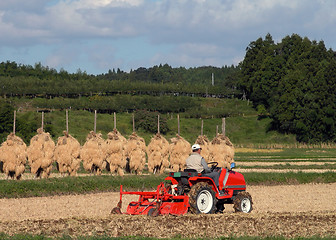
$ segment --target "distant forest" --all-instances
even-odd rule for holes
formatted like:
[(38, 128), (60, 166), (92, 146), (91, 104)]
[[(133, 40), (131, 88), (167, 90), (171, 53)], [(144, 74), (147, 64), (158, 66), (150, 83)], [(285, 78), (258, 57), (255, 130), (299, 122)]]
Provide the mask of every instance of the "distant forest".
[[(0, 62), (0, 95), (10, 97), (10, 96), (41, 97), (60, 97), (74, 98), (82, 96), (123, 94), (144, 95), (168, 95), (201, 96), (214, 95), (217, 97), (225, 97), (233, 95), (239, 95), (241, 92), (237, 90), (237, 73), (240, 69), (235, 66), (225, 66), (221, 68), (208, 66), (187, 69), (182, 67), (178, 68), (173, 68), (167, 64), (156, 66), (149, 68), (139, 68), (128, 73), (120, 70), (113, 69), (104, 74), (96, 75), (90, 75), (79, 70), (75, 73), (69, 73), (63, 70), (57, 71), (51, 68), (42, 66), (39, 62), (35, 66), (18, 64), (15, 62)], [(214, 80), (212, 83), (212, 76), (214, 76)]]
[[(319, 142), (336, 142), (336, 53), (331, 49), (326, 49), (323, 41), (313, 41), (295, 34), (287, 36), (277, 43), (274, 42), (271, 35), (267, 34), (264, 39), (261, 37), (247, 45), (245, 59), (237, 66), (228, 66), (218, 67), (206, 66), (187, 69), (183, 67), (173, 68), (167, 64), (146, 68), (141, 67), (128, 73), (114, 68), (103, 74), (95, 75), (90, 75), (80, 70), (75, 73), (69, 73), (63, 70), (58, 71), (44, 66), (38, 63), (34, 66), (24, 65), (9, 61), (0, 63), (0, 95), (4, 98), (12, 97), (39, 98), (41, 106), (47, 108), (52, 103), (52, 107), (66, 108), (66, 99), (80, 99), (87, 96), (90, 101), (71, 102), (79, 108), (99, 108), (103, 112), (130, 110), (138, 109), (145, 105), (150, 109), (161, 112), (178, 112), (190, 108), (193, 102), (190, 97), (244, 98), (251, 101), (259, 114), (259, 118), (272, 118), (272, 123), (269, 129), (285, 133), (291, 133), (296, 134), (298, 141), (310, 143)], [(137, 98), (130, 98), (136, 94)], [(214, 75), (214, 84), (211, 82)], [(118, 98), (112, 99), (115, 94)], [(161, 102), (156, 97), (160, 96)]]

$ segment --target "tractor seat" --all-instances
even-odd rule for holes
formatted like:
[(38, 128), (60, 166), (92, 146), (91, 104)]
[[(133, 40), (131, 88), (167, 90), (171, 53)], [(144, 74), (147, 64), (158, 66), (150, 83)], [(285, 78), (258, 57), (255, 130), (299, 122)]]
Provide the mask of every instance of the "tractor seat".
[(193, 169), (184, 169), (184, 172), (197, 172), (197, 170)]
[(198, 175), (197, 171), (194, 169), (184, 169), (184, 171), (176, 172), (170, 172), (170, 174), (169, 175), (174, 178), (188, 178), (193, 177)]
[(183, 174), (181, 174), (188, 178), (191, 177), (197, 176), (198, 174), (197, 170), (193, 169), (184, 169)]

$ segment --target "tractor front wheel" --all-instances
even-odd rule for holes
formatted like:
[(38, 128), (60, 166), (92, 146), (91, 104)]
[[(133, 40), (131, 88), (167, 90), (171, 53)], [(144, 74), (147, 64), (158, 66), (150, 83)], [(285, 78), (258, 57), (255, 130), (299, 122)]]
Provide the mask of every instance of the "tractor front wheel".
[(251, 195), (247, 192), (239, 192), (235, 197), (234, 202), (233, 200), (234, 206), (235, 213), (236, 212), (241, 212), (248, 213), (252, 211), (252, 204), (253, 204)]
[(211, 186), (205, 182), (199, 182), (191, 187), (191, 189), (189, 193), (189, 197), (190, 209), (192, 212), (197, 214), (201, 213), (208, 214), (215, 213), (217, 200), (215, 196), (215, 192), (213, 191)]

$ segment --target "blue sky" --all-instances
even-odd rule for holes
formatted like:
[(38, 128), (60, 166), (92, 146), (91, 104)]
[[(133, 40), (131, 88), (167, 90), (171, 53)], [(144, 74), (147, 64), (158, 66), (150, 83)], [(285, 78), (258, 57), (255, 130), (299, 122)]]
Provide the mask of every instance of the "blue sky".
[(79, 69), (91, 74), (105, 73), (110, 69), (119, 68), (125, 71), (167, 63), (174, 67), (187, 67), (237, 65), (244, 57), (246, 48), (251, 41), (270, 33), (277, 42), (286, 36), (295, 33), (316, 41), (323, 40), (327, 48), (336, 49), (336, 1), (332, 0), (50, 0), (0, 0), (0, 62), (8, 60), (31, 65), (40, 62), (44, 65), (58, 70), (62, 68), (70, 72), (75, 72)]

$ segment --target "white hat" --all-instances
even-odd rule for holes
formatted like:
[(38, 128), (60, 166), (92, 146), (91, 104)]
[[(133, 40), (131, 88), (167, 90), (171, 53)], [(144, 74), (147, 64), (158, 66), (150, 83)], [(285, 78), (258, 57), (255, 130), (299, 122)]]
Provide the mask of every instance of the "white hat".
[(199, 144), (194, 144), (193, 146), (192, 144), (192, 149), (193, 151), (198, 149), (202, 149), (201, 148)]

